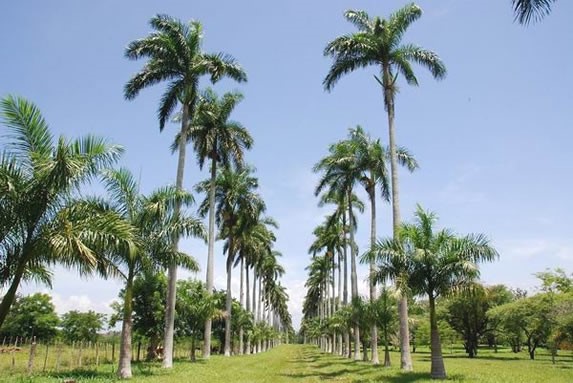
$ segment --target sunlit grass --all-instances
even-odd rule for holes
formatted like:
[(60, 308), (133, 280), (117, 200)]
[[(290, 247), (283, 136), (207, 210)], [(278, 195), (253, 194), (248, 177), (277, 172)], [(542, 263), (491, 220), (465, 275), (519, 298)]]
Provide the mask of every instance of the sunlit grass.
[[(195, 363), (180, 360), (171, 371), (162, 370), (159, 364), (133, 364), (134, 383), (214, 382), (262, 383), (267, 382), (275, 383), (320, 382), (326, 381), (355, 383), (378, 382), (400, 383), (415, 382), (432, 382), (429, 375), (430, 361), (427, 349), (414, 354), (414, 373), (405, 374), (399, 371), (399, 353), (392, 352), (392, 368), (375, 367), (366, 362), (359, 362), (321, 353), (314, 346), (283, 345), (267, 353), (229, 358), (214, 356), (208, 361), (199, 361)], [(540, 353), (537, 360), (529, 361), (526, 353), (516, 354), (503, 350), (496, 354), (487, 350), (481, 350), (477, 359), (469, 359), (461, 352), (452, 352), (445, 350), (446, 367), (449, 381), (458, 382), (503, 383), (531, 383), (535, 382), (550, 383), (573, 382), (573, 358), (570, 352), (562, 352), (554, 366), (546, 353)], [(9, 370), (0, 371), (0, 381), (10, 383), (30, 382), (47, 383), (61, 382), (68, 377), (80, 382), (114, 382), (115, 378), (107, 366), (95, 372), (87, 370), (63, 373), (46, 373), (29, 378), (22, 374), (11, 375)]]

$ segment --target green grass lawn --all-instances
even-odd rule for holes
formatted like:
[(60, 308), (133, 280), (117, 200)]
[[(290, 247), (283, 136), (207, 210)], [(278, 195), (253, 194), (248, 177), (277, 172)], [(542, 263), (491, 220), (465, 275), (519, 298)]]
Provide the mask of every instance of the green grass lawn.
[[(208, 383), (215, 382), (260, 383), (265, 382), (278, 383), (321, 382), (325, 381), (362, 383), (373, 382), (405, 383), (412, 382), (432, 382), (428, 373), (430, 366), (429, 353), (425, 351), (414, 354), (415, 373), (404, 374), (399, 371), (399, 353), (392, 353), (393, 368), (376, 367), (364, 362), (356, 362), (338, 357), (320, 353), (316, 347), (297, 345), (283, 345), (267, 353), (248, 356), (237, 356), (230, 358), (215, 356), (208, 361), (200, 361), (193, 363), (182, 361), (176, 363), (172, 371), (162, 370), (158, 364), (135, 364), (133, 369), (134, 375), (133, 382), (141, 383), (200, 382)], [(450, 381), (456, 382), (505, 383), (542, 383), (573, 382), (573, 359), (570, 352), (561, 356), (556, 364), (552, 364), (548, 355), (541, 354), (539, 360), (529, 361), (525, 353), (517, 355), (506, 351), (495, 354), (488, 351), (481, 351), (478, 358), (470, 360), (461, 353), (446, 354), (446, 367)], [(114, 375), (106, 368), (97, 372), (83, 371), (61, 374), (48, 373), (30, 378), (20, 375), (12, 375), (6, 370), (0, 371), (0, 381), (8, 383), (36, 382), (41, 383), (61, 382), (66, 378), (73, 378), (78, 382), (116, 382)]]

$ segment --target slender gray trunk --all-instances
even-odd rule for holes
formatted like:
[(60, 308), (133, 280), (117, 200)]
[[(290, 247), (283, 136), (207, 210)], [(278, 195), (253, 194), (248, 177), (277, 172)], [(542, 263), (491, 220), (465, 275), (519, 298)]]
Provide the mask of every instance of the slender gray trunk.
[[(371, 204), (371, 224), (370, 243), (371, 251), (373, 251), (376, 241), (376, 192), (375, 194), (376, 186), (374, 176), (371, 171), (369, 196)], [(372, 364), (376, 365), (380, 364), (378, 352), (378, 330), (376, 325), (374, 322), (371, 327), (371, 360)], [(376, 299), (376, 288), (375, 283), (369, 276), (369, 284), (370, 302), (373, 303)], [(375, 263), (373, 258), (371, 258), (369, 267), (370, 275), (373, 275), (375, 271)]]
[[(247, 263), (245, 267), (246, 277), (245, 285), (246, 287), (246, 309), (247, 313), (250, 313), (250, 294), (249, 267)], [(245, 354), (250, 354), (251, 352), (251, 336), (247, 334)]]
[[(398, 239), (399, 233), (399, 229), (401, 222), (399, 204), (399, 192), (398, 171), (396, 149), (395, 130), (394, 121), (395, 117), (394, 96), (394, 86), (392, 77), (389, 66), (385, 65), (383, 69), (384, 99), (387, 112), (390, 151), (391, 181), (392, 210), (393, 218), (393, 235), (394, 239)], [(407, 371), (413, 370), (409, 344), (408, 304), (406, 296), (400, 298), (399, 307), (400, 337), (401, 363), (401, 369)]]
[(132, 341), (131, 332), (132, 334), (132, 312), (133, 290), (133, 278), (134, 278), (132, 270), (129, 270), (125, 288), (124, 299), (123, 319), (120, 343), (120, 349), (119, 362), (117, 374), (120, 379), (128, 379), (132, 377), (131, 365)]
[[(162, 364), (163, 368), (172, 368), (173, 364), (173, 346), (174, 332), (175, 310), (176, 295), (177, 267), (176, 263), (172, 263), (168, 269), (168, 287), (166, 303), (164, 339), (164, 356)], [(179, 151), (176, 184), (177, 190), (183, 190), (183, 182), (186, 152), (187, 130), (188, 122), (190, 115), (189, 105), (183, 103), (182, 120), (181, 129), (179, 139)], [(175, 206), (174, 212), (175, 216), (179, 216), (182, 205), (178, 202)], [(173, 238), (173, 246), (174, 250), (178, 250), (179, 237)]]
[(232, 304), (232, 294), (231, 289), (232, 271), (234, 251), (233, 240), (234, 239), (230, 238), (229, 243), (227, 263), (227, 281), (226, 304), (225, 331), (225, 335), (224, 354), (227, 357), (231, 356), (231, 338)]
[(430, 294), (429, 303), (430, 307), (431, 343), (431, 377), (434, 379), (446, 379), (446, 374), (442, 352), (441, 344), (435, 309), (435, 299)]
[[(243, 309), (245, 307), (244, 296), (244, 260), (241, 256), (240, 265), (240, 304)], [(239, 355), (242, 355), (244, 352), (244, 331), (242, 325), (239, 330)]]
[[(215, 234), (215, 196), (216, 164), (216, 159), (213, 155), (211, 166), (211, 176), (209, 192), (209, 210), (208, 233), (208, 253), (206, 273), (206, 287), (208, 294), (212, 294), (214, 277), (214, 244), (216, 239)], [(210, 356), (212, 329), (212, 319), (209, 317), (205, 323), (203, 351), (203, 357), (208, 359)]]
[[(353, 301), (358, 297), (357, 275), (356, 264), (356, 246), (354, 242), (354, 234), (352, 218), (352, 209), (351, 190), (348, 190), (347, 194), (348, 202), (348, 210), (349, 222), (350, 230), (349, 228), (350, 236), (351, 264), (351, 292)], [(361, 360), (360, 351), (360, 332), (359, 328), (358, 323), (354, 323), (354, 340), (355, 344), (354, 353), (354, 360)]]

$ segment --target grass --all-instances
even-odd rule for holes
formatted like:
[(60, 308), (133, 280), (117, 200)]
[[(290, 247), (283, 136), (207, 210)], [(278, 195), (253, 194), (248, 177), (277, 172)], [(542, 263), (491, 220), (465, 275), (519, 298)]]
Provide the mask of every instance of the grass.
[[(417, 383), (432, 382), (429, 375), (430, 361), (427, 350), (414, 354), (414, 373), (402, 373), (397, 366), (399, 362), (399, 353), (392, 353), (393, 367), (388, 369), (363, 362), (356, 362), (335, 356), (320, 353), (318, 349), (312, 346), (292, 345), (283, 345), (269, 352), (261, 354), (228, 358), (214, 356), (208, 361), (199, 361), (195, 363), (179, 361), (171, 371), (162, 370), (159, 364), (134, 364), (133, 370), (135, 378), (131, 381), (138, 383), (171, 383), (189, 381), (209, 383), (219, 382), (248, 383), (293, 383), (329, 381), (347, 383), (385, 382), (392, 383)], [(573, 382), (573, 359), (570, 354), (561, 357), (554, 366), (548, 355), (542, 353), (536, 361), (529, 361), (525, 352), (518, 355), (505, 351), (495, 354), (490, 351), (481, 351), (477, 359), (468, 359), (461, 353), (445, 354), (448, 381), (454, 382), (501, 383), (532, 383), (536, 382), (549, 383)], [(8, 383), (50, 383), (61, 382), (65, 379), (74, 379), (78, 382), (116, 382), (115, 376), (106, 368), (97, 372), (85, 370), (62, 373), (46, 373), (29, 378), (22, 374), (11, 374), (6, 370), (0, 371), (0, 381)]]

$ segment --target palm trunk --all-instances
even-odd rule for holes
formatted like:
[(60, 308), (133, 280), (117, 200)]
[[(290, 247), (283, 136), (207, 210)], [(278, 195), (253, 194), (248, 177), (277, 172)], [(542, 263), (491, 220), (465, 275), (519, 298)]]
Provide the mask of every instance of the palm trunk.
[[(176, 293), (177, 267), (176, 263), (172, 263), (168, 269), (168, 286), (166, 304), (165, 320), (164, 343), (164, 358), (162, 364), (163, 368), (172, 368), (173, 364), (173, 347), (174, 331), (175, 311)], [(182, 122), (179, 140), (179, 151), (176, 184), (177, 190), (183, 190), (183, 182), (186, 152), (187, 129), (190, 112), (188, 104), (183, 104), (182, 118)], [(180, 215), (181, 205), (178, 201), (175, 205), (174, 214), (177, 218)], [(173, 238), (173, 246), (176, 251), (178, 248), (179, 238)]]
[(387, 326), (385, 326), (384, 331), (384, 367), (391, 367), (391, 362), (389, 348), (388, 343), (389, 345), (388, 336), (388, 331)]
[(435, 308), (435, 298), (431, 295), (429, 295), (430, 316), (431, 334), (431, 377), (434, 379), (446, 379), (446, 373), (443, 358), (440, 338), (436, 315)]
[[(389, 142), (390, 150), (391, 180), (392, 212), (393, 216), (393, 235), (394, 239), (398, 239), (400, 223), (399, 194), (398, 171), (396, 149), (395, 131), (394, 120), (395, 116), (394, 99), (394, 93), (390, 69), (386, 64), (383, 69), (384, 98), (388, 119)], [(401, 361), (401, 370), (410, 371), (413, 369), (409, 345), (408, 305), (407, 298), (404, 296), (400, 298), (399, 305), (400, 339)]]
[[(244, 307), (244, 260), (241, 256), (240, 267), (240, 304), (243, 309)], [(241, 355), (244, 353), (244, 331), (242, 325), (241, 326), (239, 330), (239, 350), (238, 354)]]
[(234, 252), (233, 245), (233, 237), (229, 238), (229, 243), (227, 263), (227, 281), (226, 304), (225, 331), (224, 355), (227, 357), (231, 357), (231, 336), (232, 304), (231, 279), (232, 279), (232, 269)]
[[(215, 191), (216, 169), (216, 157), (213, 155), (211, 166), (211, 179), (209, 193), (209, 211), (208, 234), (208, 254), (206, 274), (206, 288), (208, 294), (212, 294), (214, 277), (214, 244), (216, 239), (215, 234)], [(212, 319), (208, 318), (205, 324), (203, 352), (203, 358), (210, 358), (212, 324)]]
[[(347, 190), (348, 206), (348, 210), (350, 239), (351, 261), (351, 289), (352, 299), (356, 299), (358, 296), (357, 275), (356, 266), (356, 247), (354, 241), (354, 232), (352, 222), (352, 209), (351, 190)], [(360, 342), (360, 332), (359, 328), (358, 323), (355, 323), (354, 328), (354, 343), (355, 341), (354, 358), (356, 360), (360, 360), (360, 350), (359, 346)]]
[(132, 377), (131, 364), (132, 342), (132, 314), (133, 292), (133, 270), (129, 270), (125, 288), (124, 299), (123, 319), (120, 346), (120, 350), (118, 370), (118, 377), (121, 379), (128, 379)]
[(1, 328), (9, 312), (10, 308), (14, 301), (16, 296), (16, 293), (26, 268), (27, 257), (23, 257), (22, 261), (18, 265), (15, 271), (14, 278), (7, 292), (2, 298), (0, 305), (0, 328)]
[[(246, 276), (245, 286), (246, 288), (246, 309), (247, 313), (250, 313), (250, 294), (249, 287), (250, 289), (249, 272), (249, 268), (248, 263), (245, 268)], [(247, 355), (251, 353), (251, 336), (247, 335), (246, 343), (245, 352)]]
[[(374, 181), (374, 176), (371, 172), (369, 194), (371, 205), (371, 235), (370, 242), (371, 250), (373, 250), (376, 242), (376, 196), (375, 189), (376, 185)], [(371, 360), (372, 364), (377, 365), (379, 364), (378, 345), (378, 330), (376, 325), (374, 322), (371, 327)], [(373, 303), (376, 299), (376, 287), (374, 281), (369, 277), (370, 302)], [(375, 271), (375, 263), (373, 258), (370, 259), (370, 275), (373, 275)]]
[(196, 342), (195, 335), (193, 335), (191, 339), (190, 359), (193, 362), (197, 361), (196, 360), (196, 351), (195, 353)]

